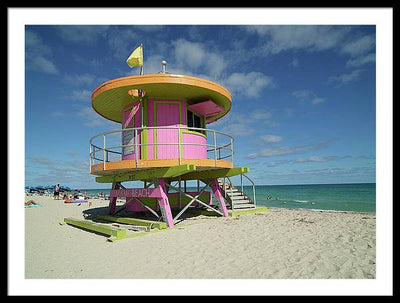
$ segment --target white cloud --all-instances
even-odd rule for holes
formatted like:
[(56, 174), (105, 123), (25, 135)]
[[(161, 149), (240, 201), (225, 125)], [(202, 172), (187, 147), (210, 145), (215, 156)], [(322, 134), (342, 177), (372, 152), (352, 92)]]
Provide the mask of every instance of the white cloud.
[(260, 111), (250, 113), (249, 115), (245, 115), (240, 113), (230, 112), (227, 116), (213, 124), (214, 128), (219, 129), (224, 132), (230, 135), (236, 136), (249, 135), (255, 132), (254, 125), (255, 123), (259, 125), (264, 124), (271, 126), (275, 126), (276, 122), (272, 120), (272, 114), (265, 110), (258, 110)]
[(175, 61), (176, 68), (185, 70), (186, 69), (191, 70), (194, 72), (207, 72), (211, 76), (220, 76), (226, 66), (226, 63), (222, 55), (218, 53), (210, 51), (207, 46), (201, 43), (193, 42), (188, 41), (184, 39), (179, 39), (172, 42), (172, 44), (174, 47), (173, 54)]
[(260, 141), (261, 140), (267, 143), (274, 143), (282, 141), (282, 137), (281, 136), (273, 135), (261, 135), (260, 137)]
[(366, 64), (375, 62), (376, 58), (375, 52), (367, 55), (360, 56), (354, 59), (349, 60), (346, 62), (346, 66), (349, 67), (358, 67), (362, 66)]
[(99, 115), (90, 107), (84, 107), (79, 111), (77, 112), (77, 116), (80, 117), (85, 120), (84, 125), (91, 127), (103, 126), (106, 125), (108, 120), (105, 119)]
[(84, 89), (82, 90), (74, 90), (71, 95), (70, 98), (74, 100), (86, 101), (90, 102), (91, 100), (91, 91)]
[(57, 25), (55, 27), (59, 34), (64, 40), (72, 42), (77, 42), (92, 43), (96, 42), (100, 38), (106, 36), (109, 26), (101, 25)]
[(291, 64), (290, 65), (294, 67), (298, 67), (299, 65), (299, 60), (296, 58), (294, 58), (291, 62)]
[(95, 81), (96, 77), (95, 75), (86, 73), (84, 74), (74, 74), (76, 75), (66, 74), (64, 77), (64, 82), (70, 84), (78, 86), (83, 85), (90, 85)]
[(318, 97), (315, 93), (310, 90), (304, 89), (302, 90), (298, 90), (293, 92), (292, 95), (299, 100), (300, 100), (301, 103), (308, 104), (316, 105), (324, 103), (327, 100), (324, 98)]
[(296, 163), (300, 163), (313, 162), (325, 162), (335, 160), (339, 158), (338, 156), (309, 156), (311, 157), (303, 158), (298, 158), (292, 162)]
[(343, 45), (341, 51), (344, 53), (348, 54), (353, 57), (354, 57), (365, 54), (366, 53), (373, 49), (375, 45), (375, 40), (373, 36), (371, 35), (367, 35), (365, 36), (359, 37), (358, 39), (350, 41)]
[(52, 62), (50, 58), (52, 54), (51, 48), (44, 44), (42, 40), (35, 32), (26, 29), (25, 34), (25, 47), (26, 69), (31, 70), (38, 71), (50, 74), (58, 74), (58, 70), (54, 63)]
[(331, 49), (339, 46), (343, 39), (350, 29), (349, 27), (333, 26), (301, 25), (297, 26), (289, 25), (267, 26), (245, 26), (246, 30), (252, 32), (256, 33), (263, 39), (265, 39), (265, 51), (268, 53), (276, 54), (283, 51), (303, 49), (309, 51), (319, 51)]
[(274, 88), (276, 85), (272, 77), (271, 77), (259, 72), (251, 72), (249, 73), (234, 73), (230, 75), (226, 78), (220, 81), (221, 83), (229, 89), (232, 94), (243, 95), (250, 97), (259, 97), (264, 89)]
[(287, 146), (279, 146), (260, 150), (255, 153), (251, 153), (246, 157), (253, 159), (259, 157), (268, 157), (281, 156), (293, 154), (309, 152), (309, 151), (316, 150), (326, 147), (326, 143), (322, 142), (319, 143), (310, 145), (298, 146), (291, 147)]
[(349, 74), (342, 74), (337, 76), (333, 76), (329, 77), (328, 82), (329, 83), (333, 83), (338, 85), (336, 86), (341, 86), (342, 84), (346, 84), (351, 82), (358, 81), (360, 77), (360, 75), (363, 70), (359, 69), (353, 71)]
[[(138, 33), (133, 28), (129, 27), (130, 28), (113, 28), (107, 36), (107, 41), (108, 45), (112, 52), (115, 58), (119, 60), (126, 60), (135, 48), (140, 45), (140, 41)], [(144, 53), (145, 51), (145, 45), (144, 47)]]

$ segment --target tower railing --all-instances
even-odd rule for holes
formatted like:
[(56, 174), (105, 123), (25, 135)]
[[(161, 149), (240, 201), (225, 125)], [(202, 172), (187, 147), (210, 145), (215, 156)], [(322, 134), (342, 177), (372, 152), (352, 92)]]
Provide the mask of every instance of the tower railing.
[[(142, 147), (153, 147), (154, 159), (158, 159), (155, 151), (158, 147), (169, 146), (177, 146), (177, 156), (173, 159), (178, 159), (180, 164), (182, 159), (189, 159), (183, 157), (183, 150), (185, 146), (196, 146), (206, 153), (206, 157), (201, 157), (205, 159), (214, 159), (216, 168), (218, 160), (227, 160), (233, 162), (234, 147), (233, 149), (234, 138), (231, 136), (220, 131), (202, 128), (188, 127), (181, 125), (175, 126), (139, 127), (114, 130), (106, 132), (93, 136), (89, 142), (89, 169), (96, 164), (103, 163), (103, 169), (106, 162), (119, 161), (123, 160), (124, 151), (129, 150), (137, 165), (139, 160), (146, 160), (142, 155)], [(167, 130), (174, 133), (178, 136), (171, 136), (171, 142), (164, 137), (162, 142), (148, 142), (149, 135), (149, 131), (156, 132), (160, 130)], [(191, 142), (183, 142), (182, 137), (182, 133), (195, 134), (205, 137), (205, 142), (201, 143)], [(128, 138), (129, 144), (122, 143), (124, 137)]]

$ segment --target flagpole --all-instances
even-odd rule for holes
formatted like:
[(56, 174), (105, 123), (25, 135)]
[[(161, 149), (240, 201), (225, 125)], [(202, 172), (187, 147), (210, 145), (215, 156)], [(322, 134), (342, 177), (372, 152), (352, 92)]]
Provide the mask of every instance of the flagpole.
[[(144, 62), (143, 62), (141, 67), (140, 68), (140, 75), (143, 75), (143, 68)], [(143, 46), (141, 42), (140, 46), (142, 51), (142, 58), (143, 56)], [(143, 58), (142, 61), (144, 61)]]

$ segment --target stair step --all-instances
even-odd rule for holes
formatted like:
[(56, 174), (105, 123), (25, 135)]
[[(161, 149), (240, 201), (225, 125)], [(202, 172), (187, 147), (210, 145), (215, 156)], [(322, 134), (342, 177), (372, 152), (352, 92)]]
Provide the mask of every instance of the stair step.
[(252, 201), (248, 199), (244, 200), (233, 200), (232, 202), (235, 204), (250, 203), (252, 203)]
[(243, 204), (241, 205), (236, 205), (232, 208), (235, 209), (239, 209), (249, 208), (253, 208), (257, 207), (253, 204)]
[(240, 201), (244, 200), (248, 201), (249, 199), (244, 196), (234, 196), (236, 197), (231, 197), (231, 200), (234, 201)]
[(227, 193), (230, 193), (233, 192), (231, 193), (240, 192), (238, 189), (235, 188), (231, 189), (225, 189), (226, 194)]
[(238, 191), (236, 192), (231, 192), (233, 193), (227, 192), (228, 195), (234, 196), (243, 195), (243, 193)]

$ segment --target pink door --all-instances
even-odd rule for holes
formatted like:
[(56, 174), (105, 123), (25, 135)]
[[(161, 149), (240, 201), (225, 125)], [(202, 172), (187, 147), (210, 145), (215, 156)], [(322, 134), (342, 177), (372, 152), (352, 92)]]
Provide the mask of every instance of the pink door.
[[(141, 140), (140, 141), (141, 131), (139, 130), (136, 131), (136, 135), (134, 130), (128, 131), (122, 131), (122, 143), (124, 146), (122, 149), (122, 160), (136, 160), (135, 148), (138, 156), (137, 160), (140, 159), (140, 152), (141, 148), (139, 144), (140, 144)], [(123, 115), (122, 128), (125, 129), (140, 127), (141, 125), (141, 120), (140, 103), (132, 104), (123, 111)]]
[[(156, 152), (155, 159), (175, 159), (179, 158), (179, 130), (176, 128), (172, 129), (157, 129), (156, 134)], [(180, 108), (179, 104), (157, 103), (156, 106), (156, 119), (155, 124), (157, 127), (168, 126), (176, 126), (181, 123), (180, 118), (180, 114), (179, 112)]]

